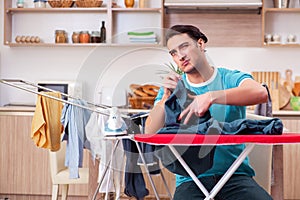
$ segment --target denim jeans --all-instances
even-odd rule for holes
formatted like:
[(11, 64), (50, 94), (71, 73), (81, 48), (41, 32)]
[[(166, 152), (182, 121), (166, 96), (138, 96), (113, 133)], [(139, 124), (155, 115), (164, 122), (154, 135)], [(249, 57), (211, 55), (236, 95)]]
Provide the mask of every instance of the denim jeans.
[[(242, 175), (233, 175), (222, 188), (215, 197), (214, 200), (272, 200), (272, 198), (262, 187), (257, 184), (253, 178), (248, 176)], [(183, 183), (176, 188), (174, 196), (174, 200), (199, 200), (206, 199), (204, 195), (198, 187), (193, 181)], [(201, 183), (203, 184), (208, 191), (211, 191), (215, 184), (220, 180), (221, 176), (210, 176), (206, 177), (200, 178)]]

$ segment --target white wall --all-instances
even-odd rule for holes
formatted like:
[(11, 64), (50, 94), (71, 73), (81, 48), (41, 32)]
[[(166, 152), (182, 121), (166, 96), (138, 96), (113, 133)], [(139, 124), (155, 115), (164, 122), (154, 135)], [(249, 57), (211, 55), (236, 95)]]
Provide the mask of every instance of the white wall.
[[(125, 56), (125, 60), (118, 67), (114, 66), (115, 70), (127, 68), (131, 75), (124, 78), (129, 82), (132, 76), (132, 82), (136, 81), (141, 82), (143, 75), (148, 82), (152, 77), (140, 70), (135, 75), (132, 65), (140, 65), (152, 67), (158, 69), (160, 58), (158, 58), (156, 52), (133, 58), (129, 56), (127, 61), (126, 59), (127, 53), (133, 51), (137, 48), (121, 47), (100, 47), (96, 48), (90, 47), (10, 47), (3, 45), (3, 1), (0, 1), (0, 20), (1, 33), (0, 42), (0, 78), (4, 79), (8, 78), (21, 79), (33, 82), (40, 80), (78, 80), (84, 83), (83, 99), (93, 100), (95, 89), (100, 77), (105, 73), (106, 68), (114, 64), (114, 61), (118, 60), (121, 56)], [(207, 49), (210, 57), (216, 66), (221, 66), (239, 69), (247, 72), (256, 71), (279, 71), (283, 74), (284, 70), (288, 68), (293, 69), (295, 75), (300, 75), (300, 48), (224, 48), (209, 48), (209, 45)], [(35, 101), (36, 95), (2, 84), (0, 87), (0, 106), (12, 102), (31, 102)], [(164, 51), (161, 55), (165, 58), (166, 62), (169, 62), (170, 58)], [(109, 73), (104, 76), (112, 76), (112, 80), (115, 80), (115, 74)], [(159, 47), (157, 52), (161, 51)], [(140, 62), (132, 62), (137, 60)], [(160, 64), (164, 68), (163, 63)]]

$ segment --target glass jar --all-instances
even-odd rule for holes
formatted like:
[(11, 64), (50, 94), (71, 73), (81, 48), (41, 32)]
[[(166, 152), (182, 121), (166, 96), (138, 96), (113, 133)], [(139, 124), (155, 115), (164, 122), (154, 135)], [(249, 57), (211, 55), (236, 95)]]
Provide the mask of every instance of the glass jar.
[(45, 0), (34, 0), (34, 7), (37, 8), (46, 8), (46, 5), (47, 1)]
[(126, 8), (133, 8), (134, 4), (134, 0), (124, 0), (124, 1)]
[(18, 0), (17, 3), (17, 8), (24, 8), (24, 0)]
[(139, 8), (145, 8), (146, 7), (146, 3), (145, 0), (139, 0)]
[(65, 31), (63, 30), (56, 30), (55, 33), (55, 43), (67, 43), (67, 36)]
[(81, 31), (79, 37), (80, 44), (81, 43), (89, 43), (90, 41), (90, 35), (88, 31)]
[(80, 37), (80, 32), (73, 32), (72, 37), (72, 42), (75, 43), (79, 43), (80, 42), (79, 35)]
[(100, 43), (101, 41), (100, 32), (98, 31), (92, 31), (91, 34), (91, 43)]

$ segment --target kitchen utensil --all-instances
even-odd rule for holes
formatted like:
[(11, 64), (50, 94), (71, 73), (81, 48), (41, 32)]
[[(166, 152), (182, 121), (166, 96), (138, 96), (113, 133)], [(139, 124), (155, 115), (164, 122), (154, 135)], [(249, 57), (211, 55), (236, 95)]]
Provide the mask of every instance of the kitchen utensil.
[(292, 71), (291, 69), (287, 69), (285, 72), (285, 80), (284, 85), (290, 93), (291, 96), (295, 96), (294, 95), (292, 91), (294, 87), (294, 84), (292, 80)]
[(282, 109), (288, 105), (290, 101), (291, 97), (290, 93), (287, 89), (287, 88), (283, 86), (283, 85), (279, 83), (279, 88), (278, 86), (280, 96), (279, 97), (279, 109)]

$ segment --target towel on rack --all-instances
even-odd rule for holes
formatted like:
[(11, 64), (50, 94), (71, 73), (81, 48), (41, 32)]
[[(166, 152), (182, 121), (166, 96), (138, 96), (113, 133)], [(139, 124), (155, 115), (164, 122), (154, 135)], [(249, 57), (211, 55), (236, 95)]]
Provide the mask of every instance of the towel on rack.
[[(87, 139), (90, 143), (90, 148), (93, 160), (99, 157), (100, 159), (98, 175), (98, 183), (102, 177), (109, 160), (111, 157), (111, 153), (115, 144), (116, 140), (105, 139), (105, 127), (109, 118), (107, 115), (100, 114), (95, 112), (93, 112), (88, 122), (85, 127)], [(122, 177), (124, 169), (124, 152), (123, 148), (122, 143), (119, 143), (115, 153), (112, 159), (112, 168), (109, 167), (110, 173), (106, 173), (102, 183), (98, 191), (102, 193), (109, 192), (116, 192), (116, 199), (120, 199), (121, 193), (121, 189)], [(103, 113), (109, 114), (109, 109), (97, 109)]]
[[(79, 178), (79, 172), (77, 168), (82, 167), (83, 159), (83, 149), (85, 148), (90, 149), (88, 141), (86, 137), (85, 128), (86, 124), (87, 124), (91, 114), (91, 111), (88, 110), (75, 105), (69, 104), (65, 104), (65, 105), (62, 111), (61, 122), (63, 124), (65, 133), (62, 140), (67, 140), (66, 157), (65, 162), (65, 166), (69, 167), (70, 179), (74, 179)], [(82, 100), (72, 100), (71, 103), (73, 103), (84, 106), (88, 106), (86, 102)]]
[[(49, 149), (52, 151), (56, 151), (60, 149), (60, 145), (61, 135), (63, 131), (63, 127), (60, 122), (61, 114), (63, 106), (61, 102), (42, 95), (38, 95), (37, 104), (36, 102), (36, 107), (32, 121), (31, 132), (31, 137), (36, 145), (36, 146)], [(53, 96), (54, 97), (61, 98), (61, 94), (57, 92), (43, 92), (44, 94)]]

